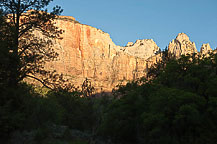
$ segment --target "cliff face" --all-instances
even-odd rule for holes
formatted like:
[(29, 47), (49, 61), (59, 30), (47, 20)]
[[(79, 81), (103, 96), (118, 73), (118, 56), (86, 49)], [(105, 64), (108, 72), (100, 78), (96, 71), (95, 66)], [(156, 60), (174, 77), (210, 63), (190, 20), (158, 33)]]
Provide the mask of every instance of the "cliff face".
[(117, 84), (121, 82), (125, 83), (126, 82), (140, 77), (145, 76), (148, 63), (147, 59), (155, 55), (159, 48), (153, 40), (139, 40), (133, 45), (124, 47), (116, 46), (111, 39), (109, 35), (100, 30), (90, 26), (81, 24), (77, 22), (74, 18), (70, 17), (61, 17), (56, 21), (57, 26), (61, 29), (65, 31), (62, 36), (63, 38), (62, 40), (58, 40), (55, 45), (55, 49), (59, 55), (58, 60), (47, 64), (46, 67), (51, 70), (57, 70), (58, 73), (62, 73), (67, 76), (70, 81), (77, 86), (80, 86), (85, 79), (86, 78), (90, 79), (93, 85), (98, 92), (102, 91), (111, 91)]
[[(111, 91), (119, 82), (125, 83), (128, 81), (133, 80), (146, 75), (148, 69), (155, 63), (161, 60), (161, 55), (159, 52), (159, 48), (153, 40), (149, 39), (141, 40), (137, 40), (135, 43), (129, 42), (126, 47), (116, 46), (108, 34), (96, 28), (78, 23), (73, 17), (60, 16), (56, 21), (57, 26), (61, 29), (65, 31), (62, 35), (63, 39), (56, 42), (54, 48), (59, 54), (58, 60), (51, 62), (47, 63), (46, 68), (50, 70), (55, 70), (59, 73), (63, 73), (75, 86), (80, 86), (86, 78), (90, 79), (97, 92), (106, 91)], [(174, 56), (179, 57), (183, 54), (188, 54), (197, 52), (196, 48), (195, 43), (191, 42), (186, 34), (181, 33), (169, 44), (168, 49), (169, 53)], [(211, 49), (210, 47), (204, 45), (202, 51)]]

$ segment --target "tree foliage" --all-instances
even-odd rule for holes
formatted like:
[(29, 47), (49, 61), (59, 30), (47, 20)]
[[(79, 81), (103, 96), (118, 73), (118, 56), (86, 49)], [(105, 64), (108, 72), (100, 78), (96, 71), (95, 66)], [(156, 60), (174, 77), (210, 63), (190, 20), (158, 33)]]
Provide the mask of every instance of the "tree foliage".
[(4, 61), (1, 62), (2, 77), (7, 81), (8, 85), (16, 85), (25, 78), (29, 77), (39, 81), (45, 86), (52, 88), (55, 88), (55, 83), (53, 81), (57, 82), (57, 80), (63, 79), (62, 76), (57, 75), (55, 72), (44, 70), (44, 64), (50, 61), (55, 60), (58, 55), (52, 47), (55, 42), (55, 39), (61, 38), (60, 35), (63, 31), (59, 29), (55, 25), (54, 19), (63, 11), (59, 6), (54, 7), (52, 12), (48, 13), (48, 11), (46, 8), (52, 0), (1, 0), (0, 2), (1, 10), (3, 13), (2, 19), (5, 21), (0, 25), (5, 27), (1, 29), (1, 43), (5, 43), (1, 47), (1, 53), (4, 53)]
[(217, 83), (217, 75), (216, 70), (217, 54), (210, 54), (209, 58), (198, 55), (193, 55), (183, 56), (179, 59), (172, 58), (168, 58), (164, 61), (157, 64), (150, 70), (149, 75), (152, 78), (148, 81), (128, 83), (126, 86), (120, 86), (116, 93), (119, 93), (120, 97), (110, 104), (104, 111), (102, 123), (99, 134), (110, 138), (119, 143), (128, 143), (167, 144), (204, 144), (202, 143), (212, 144), (216, 143), (217, 131), (216, 103), (217, 93), (216, 89)]

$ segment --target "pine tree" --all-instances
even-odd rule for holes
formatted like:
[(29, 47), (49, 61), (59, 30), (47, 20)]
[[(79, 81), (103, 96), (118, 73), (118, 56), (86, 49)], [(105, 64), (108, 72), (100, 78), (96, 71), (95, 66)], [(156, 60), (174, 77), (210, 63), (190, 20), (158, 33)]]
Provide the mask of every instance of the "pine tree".
[[(1, 31), (0, 41), (5, 44), (1, 46), (1, 54), (2, 52), (6, 53), (5, 57), (5, 61), (1, 61), (1, 68), (3, 72), (1, 73), (1, 77), (5, 77), (7, 85), (16, 87), (19, 82), (28, 77), (32, 78), (41, 82), (46, 87), (54, 88), (55, 86), (50, 84), (49, 79), (57, 79), (57, 75), (53, 74), (55, 73), (44, 69), (44, 64), (49, 61), (55, 60), (58, 55), (52, 47), (56, 39), (60, 39), (60, 35), (63, 31), (58, 29), (55, 25), (54, 21), (63, 10), (58, 6), (53, 8), (52, 12), (48, 13), (47, 7), (52, 0), (0, 0), (0, 6), (2, 13), (2, 18), (6, 22), (0, 24), (5, 27)], [(58, 75), (60, 79), (63, 77)]]

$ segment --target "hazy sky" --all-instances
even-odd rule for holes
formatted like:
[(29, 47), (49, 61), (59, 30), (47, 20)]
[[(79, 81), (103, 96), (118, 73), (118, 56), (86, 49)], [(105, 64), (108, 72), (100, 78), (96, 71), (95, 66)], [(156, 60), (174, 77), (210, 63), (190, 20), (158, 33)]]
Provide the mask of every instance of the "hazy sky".
[(61, 15), (71, 16), (75, 17), (80, 23), (89, 25), (100, 29), (110, 34), (113, 41), (118, 45), (124, 46), (130, 41), (134, 42), (138, 39), (153, 39), (162, 50), (168, 45), (170, 41), (176, 37), (178, 33), (183, 32), (187, 34), (190, 38), (190, 40), (196, 43), (197, 49), (200, 49), (202, 43), (210, 43), (212, 49), (217, 48), (217, 0), (54, 0), (51, 6), (55, 5), (59, 5), (65, 10)]

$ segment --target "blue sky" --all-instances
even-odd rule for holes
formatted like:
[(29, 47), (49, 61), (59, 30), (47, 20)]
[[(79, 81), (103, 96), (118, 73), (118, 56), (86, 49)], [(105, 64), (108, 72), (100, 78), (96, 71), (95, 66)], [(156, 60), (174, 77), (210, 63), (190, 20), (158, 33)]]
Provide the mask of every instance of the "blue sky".
[(196, 43), (197, 49), (200, 49), (202, 43), (210, 43), (212, 49), (217, 48), (217, 0), (54, 0), (50, 6), (59, 5), (64, 9), (62, 15), (71, 16), (75, 17), (80, 23), (86, 24), (100, 29), (110, 34), (113, 41), (118, 45), (124, 46), (130, 41), (134, 42), (138, 39), (153, 39), (162, 50), (168, 45), (170, 41), (176, 37), (178, 33), (183, 32), (187, 34), (190, 38), (190, 40)]

